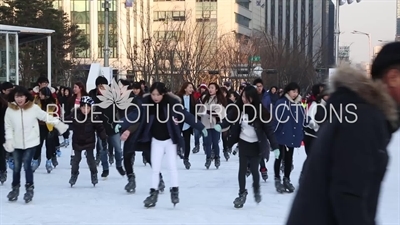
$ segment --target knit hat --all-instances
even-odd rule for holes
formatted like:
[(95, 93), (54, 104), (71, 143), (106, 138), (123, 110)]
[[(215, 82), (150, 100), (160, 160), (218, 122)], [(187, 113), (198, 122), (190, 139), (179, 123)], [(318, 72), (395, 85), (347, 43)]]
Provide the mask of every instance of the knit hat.
[(80, 106), (82, 106), (86, 105), (91, 106), (95, 104), (94, 100), (90, 97), (88, 96), (83, 96), (82, 98), (81, 96), (80, 102)]
[(377, 55), (373, 62), (371, 69), (371, 75), (373, 79), (380, 79), (383, 77), (385, 70), (386, 70), (390, 67), (396, 65), (400, 65), (400, 42), (393, 42), (385, 45), (380, 51)]

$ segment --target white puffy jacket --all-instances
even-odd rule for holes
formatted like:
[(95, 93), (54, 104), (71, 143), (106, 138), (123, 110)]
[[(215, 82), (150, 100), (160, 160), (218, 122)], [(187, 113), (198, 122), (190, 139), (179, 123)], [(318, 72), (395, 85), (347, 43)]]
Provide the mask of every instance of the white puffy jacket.
[(16, 103), (10, 103), (6, 111), (4, 121), (5, 119), (5, 135), (6, 143), (12, 143), (13, 149), (27, 149), (39, 145), (40, 141), (40, 134), (38, 120), (51, 124), (61, 133), (63, 133), (67, 130), (68, 126), (64, 124), (58, 119), (49, 115), (38, 106), (32, 102), (27, 102), (23, 107), (19, 107)]

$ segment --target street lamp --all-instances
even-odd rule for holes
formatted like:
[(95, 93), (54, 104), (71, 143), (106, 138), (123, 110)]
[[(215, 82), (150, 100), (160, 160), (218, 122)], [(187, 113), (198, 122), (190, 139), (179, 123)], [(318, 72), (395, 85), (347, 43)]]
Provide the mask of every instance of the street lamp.
[[(340, 31), (339, 20), (340, 12), (339, 8), (347, 3), (347, 4), (351, 4), (355, 1), (353, 0), (336, 0), (335, 11), (335, 64), (337, 67), (339, 60), (339, 49), (340, 41), (339, 43)], [(356, 0), (357, 3), (361, 2), (361, 0)]]
[(353, 34), (360, 35), (364, 35), (368, 37), (369, 45), (369, 60), (373, 59), (372, 58), (372, 47), (371, 38), (371, 34), (359, 31), (354, 30), (352, 33)]

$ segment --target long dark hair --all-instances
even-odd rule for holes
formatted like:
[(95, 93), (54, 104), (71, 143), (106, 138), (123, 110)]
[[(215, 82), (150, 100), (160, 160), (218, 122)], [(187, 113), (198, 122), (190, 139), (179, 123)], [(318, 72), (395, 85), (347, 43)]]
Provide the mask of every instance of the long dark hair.
[(88, 94), (86, 90), (86, 88), (84, 84), (82, 82), (78, 81), (79, 82), (74, 83), (74, 85), (77, 85), (81, 91), (81, 96), (88, 96)]
[(45, 96), (45, 99), (40, 99), (41, 106), (42, 110), (46, 110), (48, 104), (56, 104), (57, 102), (57, 101), (53, 96), (51, 91), (50, 88), (46, 87), (44, 87), (39, 90), (39, 93)]
[(10, 93), (7, 97), (8, 97), (8, 102), (14, 102), (15, 100), (15, 96), (25, 96), (26, 98), (26, 102), (31, 101), (35, 100), (34, 99), (33, 95), (24, 87), (20, 86), (16, 86)]
[[(219, 85), (217, 83), (211, 82), (213, 83), (209, 83), (208, 87), (211, 87), (209, 86), (214, 85), (216, 89), (216, 93), (217, 103), (220, 104), (225, 107), (227, 104), (226, 98), (225, 97), (220, 89)], [(209, 100), (211, 96), (209, 92), (207, 92), (204, 97), (202, 101), (204, 102), (202, 103), (207, 103)]]
[[(256, 88), (253, 86), (249, 85), (244, 88), (242, 93), (236, 103), (242, 111), (243, 107), (244, 104), (242, 99), (244, 94), (246, 99), (247, 99), (254, 108), (252, 107), (246, 107), (244, 111), (244, 113), (248, 114), (248, 116), (250, 119), (254, 118), (259, 119), (261, 114), (263, 120), (265, 121), (270, 119), (270, 114), (267, 110), (263, 105)], [(256, 111), (253, 110), (255, 109)]]
[[(179, 91), (178, 90), (177, 95), (182, 98), (183, 98), (183, 97), (186, 93), (185, 89), (190, 85), (192, 85), (194, 91), (194, 87), (193, 83), (189, 82), (185, 82), (181, 87)], [(193, 93), (189, 96), (190, 98), (190, 103), (191, 105), (195, 104), (195, 99)], [(183, 105), (183, 102), (182, 103)]]

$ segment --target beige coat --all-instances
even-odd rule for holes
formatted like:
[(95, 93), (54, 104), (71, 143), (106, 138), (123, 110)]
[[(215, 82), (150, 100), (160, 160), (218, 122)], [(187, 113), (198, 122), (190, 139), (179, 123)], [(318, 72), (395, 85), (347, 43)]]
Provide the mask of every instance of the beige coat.
[[(217, 124), (217, 120), (216, 117), (219, 117), (221, 123), (226, 116), (226, 111), (225, 107), (220, 104), (217, 103), (217, 100), (215, 96), (212, 96), (206, 103), (195, 105), (199, 108), (198, 112), (198, 116), (200, 116), (202, 122), (206, 129), (213, 129), (216, 124)], [(206, 112), (212, 112), (211, 114)]]

